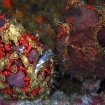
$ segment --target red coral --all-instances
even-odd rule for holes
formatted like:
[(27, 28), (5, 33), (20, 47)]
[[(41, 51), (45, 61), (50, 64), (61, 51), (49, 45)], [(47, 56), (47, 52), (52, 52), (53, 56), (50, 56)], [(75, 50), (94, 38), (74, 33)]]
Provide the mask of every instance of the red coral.
[[(0, 71), (1, 75), (5, 78), (5, 80), (1, 80), (4, 78), (0, 78), (0, 83), (1, 83), (2, 88), (0, 90), (3, 94), (5, 93), (9, 95), (11, 100), (14, 99), (14, 100), (19, 98), (19, 94), (16, 92), (15, 88), (19, 88), (22, 94), (23, 93), (25, 94), (23, 95), (29, 96), (30, 92), (32, 93), (30, 94), (41, 94), (39, 93), (42, 88), (46, 88), (45, 87), (41, 87), (41, 84), (38, 84), (36, 89), (33, 88), (31, 89), (32, 82), (29, 82), (33, 79), (32, 78), (33, 74), (31, 73), (31, 76), (30, 74), (27, 73), (28, 67), (31, 67), (35, 69), (35, 64), (37, 64), (38, 58), (42, 55), (39, 53), (39, 49), (43, 49), (46, 50), (47, 47), (44, 48), (43, 45), (37, 38), (34, 34), (31, 34), (27, 32), (25, 32), (21, 35), (20, 39), (18, 39), (17, 45), (15, 45), (16, 43), (10, 39), (8, 44), (3, 41), (2, 36), (3, 35), (4, 35), (2, 31), (5, 29), (6, 29), (6, 31), (10, 32), (9, 27), (5, 28), (6, 21), (6, 18), (5, 19), (4, 15), (0, 15), (0, 21), (2, 21), (5, 23), (3, 24), (1, 24), (0, 32), (0, 63), (1, 63), (0, 67), (2, 70)], [(42, 73), (43, 72), (45, 73), (42, 75), (40, 75), (43, 79), (43, 82), (47, 82), (46, 81), (45, 79), (49, 76), (49, 78), (52, 77), (51, 70), (53, 70), (53, 68), (52, 68), (49, 70), (48, 70), (52, 64), (53, 63), (48, 60), (43, 66), (45, 66), (46, 70), (45, 69), (41, 69)], [(29, 38), (34, 42), (35, 42), (36, 45), (30, 45)], [(11, 22), (7, 24), (13, 24), (14, 22), (12, 19), (13, 23)], [(38, 74), (35, 74), (35, 77), (36, 75), (38, 80)], [(34, 70), (32, 68), (33, 72), (34, 74)], [(17, 94), (15, 97), (14, 94)], [(3, 21), (4, 20), (5, 20), (5, 22)], [(47, 71), (47, 76), (46, 74)], [(15, 35), (14, 37), (16, 37)], [(39, 80), (40, 82), (40, 79)], [(50, 82), (50, 79), (49, 80)], [(50, 88), (49, 89), (50, 91)]]

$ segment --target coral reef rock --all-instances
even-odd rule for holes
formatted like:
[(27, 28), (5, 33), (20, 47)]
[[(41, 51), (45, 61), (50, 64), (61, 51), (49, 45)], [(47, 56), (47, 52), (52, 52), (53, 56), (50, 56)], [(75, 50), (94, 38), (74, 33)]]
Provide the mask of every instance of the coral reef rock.
[(50, 93), (51, 90), (53, 86), (54, 65), (53, 64), (53, 55), (54, 55), (51, 49), (47, 46), (43, 45), (35, 35), (34, 33), (32, 34), (31, 34), (20, 24), (14, 19), (10, 18), (5, 18), (7, 17), (2, 14), (0, 14), (0, 91), (5, 99), (14, 100), (33, 100), (39, 97), (42, 98), (47, 97)]
[(63, 12), (64, 20), (63, 22), (55, 22), (56, 27), (57, 27), (56, 31), (57, 31), (56, 49), (58, 54), (58, 58), (60, 59), (63, 66), (73, 78), (75, 78), (81, 81), (82, 81), (85, 79), (101, 79), (105, 78), (105, 63), (104, 65), (105, 59), (105, 14), (105, 6), (103, 5), (97, 6), (93, 6), (89, 5), (82, 1), (74, 0), (67, 0), (66, 4), (65, 9)]

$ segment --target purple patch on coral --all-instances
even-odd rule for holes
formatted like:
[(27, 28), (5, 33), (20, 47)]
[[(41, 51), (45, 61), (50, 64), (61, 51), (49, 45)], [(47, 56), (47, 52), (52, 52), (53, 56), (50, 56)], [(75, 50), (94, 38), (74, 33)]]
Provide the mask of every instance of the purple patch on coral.
[(5, 22), (5, 21), (2, 17), (0, 20), (0, 27), (4, 26)]
[(36, 61), (38, 57), (38, 53), (36, 49), (32, 49), (28, 56), (29, 56), (29, 60), (32, 62), (35, 57)]
[(16, 74), (12, 73), (7, 77), (7, 80), (11, 86), (17, 86), (21, 88), (25, 87), (24, 74), (23, 75), (22, 71), (18, 71)]
[(1, 100), (0, 103), (0, 105), (11, 105), (9, 101), (5, 100)]

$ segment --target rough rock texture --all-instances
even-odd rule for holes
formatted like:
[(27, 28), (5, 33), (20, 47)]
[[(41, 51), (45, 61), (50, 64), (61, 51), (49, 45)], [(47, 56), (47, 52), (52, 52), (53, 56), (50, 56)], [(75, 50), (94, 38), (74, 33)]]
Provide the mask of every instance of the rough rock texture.
[[(94, 11), (84, 8), (86, 7), (82, 7), (77, 10), (77, 9), (72, 12), (75, 14), (69, 14), (68, 18), (69, 17), (72, 17), (73, 19), (73, 25), (75, 26), (76, 32), (72, 32), (69, 39), (69, 43), (72, 44), (78, 48), (74, 49), (70, 47), (68, 47), (69, 61), (69, 69), (70, 73), (73, 73), (71, 74), (77, 76), (79, 74), (85, 76), (83, 77), (87, 77), (94, 72), (93, 69), (94, 71), (94, 66), (95, 66), (97, 61), (96, 60), (96, 55), (95, 57), (93, 50), (94, 52), (94, 47), (92, 47), (92, 36), (94, 31), (93, 30), (93, 29), (96, 25), (98, 22), (98, 14)], [(82, 51), (83, 46), (85, 51), (85, 48), (87, 52), (83, 51), (85, 52)], [(67, 16), (65, 13), (64, 15), (67, 17)], [(90, 46), (90, 50), (88, 50), (89, 48)]]
[[(68, 18), (72, 18), (72, 24), (75, 29), (68, 35), (67, 33), (62, 34), (62, 36), (60, 40), (57, 40), (57, 42), (56, 47), (59, 58), (64, 62), (64, 59), (66, 58), (61, 58), (65, 48), (67, 48), (67, 52), (68, 56), (67, 61), (68, 65), (66, 66), (68, 70), (68, 73), (73, 77), (80, 80), (88, 79), (92, 78), (93, 79), (101, 79), (105, 78), (105, 63), (104, 65), (105, 59), (105, 52), (104, 54), (105, 48), (105, 31), (103, 21), (104, 23), (104, 17), (101, 15), (105, 13), (99, 13), (98, 10), (99, 8), (95, 10), (90, 9), (89, 6), (87, 7), (86, 8), (87, 4), (85, 4), (79, 3), (82, 4), (77, 7), (75, 5), (70, 5), (70, 8), (63, 11), (64, 21), (64, 23), (69, 24), (71, 24), (65, 20)], [(58, 35), (61, 30), (61, 33), (63, 28), (61, 28), (61, 29), (59, 32), (57, 29)], [(65, 42), (68, 42), (67, 46), (66, 44), (65, 46)], [(100, 27), (101, 27), (99, 30), (97, 29)], [(69, 1), (71, 0), (67, 0)], [(95, 8), (94, 6), (93, 8)]]

